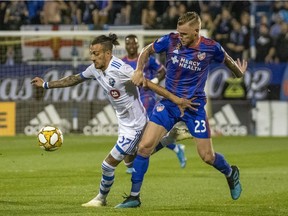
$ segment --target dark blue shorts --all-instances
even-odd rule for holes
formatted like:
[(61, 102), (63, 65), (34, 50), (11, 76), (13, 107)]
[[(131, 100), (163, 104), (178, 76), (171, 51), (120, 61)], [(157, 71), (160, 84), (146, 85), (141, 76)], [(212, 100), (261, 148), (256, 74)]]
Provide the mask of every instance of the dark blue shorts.
[(150, 117), (150, 121), (162, 126), (169, 132), (177, 122), (181, 121), (185, 122), (189, 130), (193, 137), (200, 138), (210, 138), (211, 134), (207, 116), (204, 107), (206, 104), (206, 99), (205, 98), (201, 99), (196, 99), (194, 102), (200, 103), (200, 106), (197, 107), (198, 111), (189, 110), (185, 109), (184, 116), (180, 117), (181, 113), (177, 105), (166, 99), (163, 99), (156, 104)]

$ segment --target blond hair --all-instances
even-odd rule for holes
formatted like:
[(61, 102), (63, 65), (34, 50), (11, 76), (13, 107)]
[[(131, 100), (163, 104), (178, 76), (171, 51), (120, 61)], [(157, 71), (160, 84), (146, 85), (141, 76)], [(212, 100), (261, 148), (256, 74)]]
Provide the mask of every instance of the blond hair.
[(186, 12), (186, 13), (179, 17), (177, 24), (179, 26), (180, 26), (187, 23), (187, 22), (191, 22), (191, 24), (197, 23), (195, 22), (201, 23), (201, 20), (199, 15), (197, 14), (199, 13), (193, 12)]

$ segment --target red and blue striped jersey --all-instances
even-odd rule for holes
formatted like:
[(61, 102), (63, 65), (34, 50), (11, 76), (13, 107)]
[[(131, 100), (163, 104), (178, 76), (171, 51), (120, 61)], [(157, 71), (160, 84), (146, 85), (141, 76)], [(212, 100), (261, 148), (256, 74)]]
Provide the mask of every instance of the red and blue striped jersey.
[(160, 38), (153, 43), (153, 48), (156, 53), (166, 52), (166, 79), (165, 83), (166, 89), (179, 97), (185, 98), (200, 97), (205, 97), (204, 89), (208, 74), (209, 70), (209, 66), (212, 61), (214, 61), (222, 63), (224, 60), (225, 52), (221, 45), (217, 42), (211, 39), (206, 38), (201, 36), (199, 41), (197, 45), (193, 47), (185, 47), (181, 45), (180, 39), (178, 33), (171, 33)]

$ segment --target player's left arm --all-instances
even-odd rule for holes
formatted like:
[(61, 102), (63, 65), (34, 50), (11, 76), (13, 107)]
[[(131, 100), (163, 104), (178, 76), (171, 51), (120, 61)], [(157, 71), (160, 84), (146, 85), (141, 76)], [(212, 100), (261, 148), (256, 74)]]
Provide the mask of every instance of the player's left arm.
[(231, 56), (229, 56), (225, 51), (224, 63), (232, 72), (237, 78), (239, 78), (243, 77), (244, 73), (246, 72), (247, 66), (247, 61), (243, 59), (241, 63), (241, 60), (239, 59), (236, 60), (238, 61), (234, 61)]

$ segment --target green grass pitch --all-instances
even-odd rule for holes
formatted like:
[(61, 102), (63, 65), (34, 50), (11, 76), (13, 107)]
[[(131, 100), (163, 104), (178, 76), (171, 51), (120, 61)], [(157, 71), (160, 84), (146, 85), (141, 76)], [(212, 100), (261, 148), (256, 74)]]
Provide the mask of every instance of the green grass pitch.
[(231, 199), (226, 179), (218, 171), (202, 162), (196, 151), (195, 145), (191, 139), (181, 142), (186, 145), (187, 165), (185, 169), (181, 169), (174, 153), (168, 149), (164, 149), (151, 157), (149, 169), (145, 177), (141, 193), (142, 207), (135, 209), (114, 209), (115, 205), (123, 201), (122, 194), (130, 192), (130, 175), (125, 173), (125, 166), (121, 163), (116, 170), (116, 176), (114, 184), (108, 198), (108, 206), (99, 208), (85, 208), (80, 205), (90, 200), (97, 194), (101, 175), (101, 163), (116, 141), (116, 137), (89, 137), (78, 135), (65, 135), (63, 145), (59, 150), (52, 152), (45, 152), (39, 148), (35, 137), (18, 136), (14, 137), (0, 137), (0, 215), (6, 216), (13, 215), (46, 215), (69, 216), (82, 215), (116, 216), (120, 215), (131, 216), (151, 215), (176, 216), (184, 215), (223, 216), (233, 216), (237, 215), (248, 216), (263, 216), (288, 215), (288, 138), (226, 137), (213, 138), (215, 151), (224, 154), (229, 163), (238, 165), (240, 169), (240, 174), (243, 190), (240, 200), (235, 201)]

